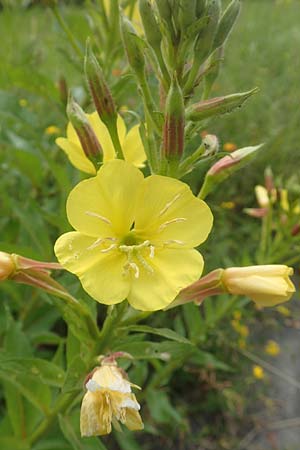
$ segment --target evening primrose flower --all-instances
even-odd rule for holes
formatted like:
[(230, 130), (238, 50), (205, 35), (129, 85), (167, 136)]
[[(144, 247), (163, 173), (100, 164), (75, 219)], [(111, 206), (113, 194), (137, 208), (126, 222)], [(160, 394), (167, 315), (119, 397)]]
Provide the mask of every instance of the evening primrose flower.
[(261, 380), (264, 379), (265, 375), (264, 370), (261, 366), (257, 365), (254, 365), (252, 368), (252, 372), (254, 377), (257, 379)]
[(268, 340), (265, 346), (264, 347), (264, 351), (271, 356), (275, 357), (279, 354), (281, 350), (279, 345), (276, 341), (272, 340)]
[[(139, 125), (134, 125), (127, 133), (125, 123), (122, 117), (118, 115), (117, 125), (120, 143), (125, 160), (133, 164), (138, 167), (143, 167), (146, 159), (145, 153), (139, 132)], [(76, 132), (70, 121), (67, 127), (67, 138), (62, 138), (60, 137), (56, 139), (56, 143), (66, 154), (73, 165), (78, 169), (91, 175), (96, 175), (96, 170), (93, 164), (86, 155), (82, 147)], [(103, 150), (103, 161), (105, 162), (115, 158), (115, 150), (108, 131), (103, 122), (101, 121), (97, 112), (93, 112), (92, 114), (85, 114)]]
[(243, 295), (248, 296), (260, 306), (274, 306), (280, 303), (283, 303), (289, 300), (295, 291), (295, 288), (289, 277), (293, 274), (293, 269), (283, 265), (262, 265), (260, 266), (236, 267), (225, 269), (223, 273), (222, 280), (225, 287), (228, 292), (235, 295)]
[(144, 178), (142, 172), (130, 164), (122, 160), (114, 160), (104, 164), (98, 172), (96, 177), (83, 181), (76, 186), (70, 194), (67, 203), (67, 213), (69, 221), (76, 231), (63, 234), (55, 243), (55, 253), (62, 266), (79, 277), (84, 289), (98, 302), (110, 305), (118, 303), (127, 298), (130, 304), (136, 309), (150, 311), (162, 309), (172, 302), (181, 289), (196, 281), (200, 277), (203, 267), (203, 259), (199, 252), (193, 248), (204, 242), (211, 229), (213, 220), (211, 212), (207, 204), (194, 196), (187, 184), (175, 179), (157, 175)]
[(112, 429), (111, 423), (121, 422), (131, 431), (143, 429), (143, 423), (139, 413), (140, 406), (131, 390), (132, 384), (128, 380), (125, 373), (114, 363), (103, 364), (96, 368), (85, 386), (87, 390), (82, 402), (80, 418), (80, 428), (82, 436), (93, 436), (109, 434)]
[(45, 134), (48, 135), (53, 135), (58, 134), (60, 133), (60, 129), (56, 126), (55, 125), (52, 125), (48, 126), (45, 130)]

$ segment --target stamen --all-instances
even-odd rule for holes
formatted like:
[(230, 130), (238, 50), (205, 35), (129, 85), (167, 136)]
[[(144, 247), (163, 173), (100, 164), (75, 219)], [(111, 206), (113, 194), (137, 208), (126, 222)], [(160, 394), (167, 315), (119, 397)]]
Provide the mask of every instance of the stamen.
[(168, 226), (174, 223), (184, 222), (188, 220), (185, 218), (175, 218), (165, 222), (159, 226), (158, 230), (159, 232), (166, 228)]
[(99, 238), (92, 244), (88, 247), (87, 246), (87, 250), (91, 250), (97, 247), (103, 243), (103, 242), (108, 241), (115, 241), (118, 239), (110, 237), (105, 237), (107, 238)]
[(117, 245), (115, 244), (113, 244), (108, 247), (108, 248), (100, 250), (101, 253), (107, 253), (113, 249), (117, 247)]
[(185, 243), (184, 241), (173, 239), (165, 241), (164, 242), (165, 245), (172, 244), (184, 245)]
[(85, 211), (85, 214), (89, 216), (97, 218), (101, 220), (109, 225), (112, 225), (111, 221), (105, 217), (98, 214), (94, 212), (89, 211)]
[(129, 270), (132, 269), (134, 270), (134, 276), (137, 280), (139, 277), (140, 271), (138, 265), (136, 263), (130, 262), (126, 262), (128, 263), (124, 266), (125, 272), (125, 274), (128, 274)]
[(150, 245), (150, 258), (154, 258), (155, 254), (155, 247), (152, 245)]
[(160, 211), (159, 216), (159, 217), (163, 215), (182, 195), (182, 193), (178, 193), (171, 201), (166, 204), (164, 208)]
[(155, 272), (154, 271), (154, 270), (146, 261), (143, 256), (139, 253), (138, 253), (134, 256), (136, 256), (137, 260), (141, 263), (145, 270), (146, 270), (151, 273)]

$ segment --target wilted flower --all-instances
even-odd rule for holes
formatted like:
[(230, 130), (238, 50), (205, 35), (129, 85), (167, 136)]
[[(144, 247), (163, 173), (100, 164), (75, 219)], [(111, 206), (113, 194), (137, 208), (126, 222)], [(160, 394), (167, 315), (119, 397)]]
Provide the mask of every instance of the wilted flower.
[[(146, 159), (145, 153), (139, 132), (139, 125), (133, 126), (127, 133), (125, 123), (122, 117), (118, 116), (117, 124), (119, 139), (125, 159), (138, 167), (143, 167)], [(71, 163), (78, 169), (89, 174), (94, 175), (96, 174), (96, 170), (93, 164), (86, 155), (82, 147), (78, 137), (71, 123), (69, 121), (67, 128), (67, 138), (57, 138), (56, 143), (67, 155)], [(106, 127), (99, 117), (97, 112), (90, 114), (85, 114), (102, 148), (104, 156), (103, 157), (104, 162), (111, 160), (115, 158), (115, 150), (108, 131)]]
[(295, 288), (289, 277), (293, 274), (293, 269), (283, 265), (262, 265), (260, 266), (238, 267), (225, 269), (223, 273), (222, 280), (225, 287), (229, 293), (236, 295), (244, 295), (249, 297), (260, 306), (273, 306), (288, 301), (295, 291)]
[(132, 386), (138, 387), (128, 381), (126, 373), (113, 362), (107, 362), (103, 361), (100, 367), (95, 368), (92, 375), (85, 386), (87, 390), (82, 402), (80, 418), (80, 427), (82, 436), (93, 436), (109, 434), (112, 428), (112, 423), (117, 425), (116, 422), (120, 422), (126, 426), (129, 430), (139, 430), (143, 429), (143, 423), (139, 413), (140, 406), (131, 390)]
[(127, 298), (130, 304), (137, 309), (154, 311), (166, 307), (182, 289), (198, 279), (203, 269), (203, 259), (199, 252), (193, 249), (205, 240), (212, 226), (212, 214), (206, 203), (196, 198), (186, 184), (176, 179), (155, 175), (144, 178), (142, 172), (130, 164), (119, 159), (104, 164), (98, 172), (97, 176), (79, 183), (70, 194), (67, 203), (67, 213), (69, 221), (76, 231), (62, 235), (55, 244), (55, 253), (62, 266), (79, 277), (84, 288), (95, 300), (107, 304), (116, 304)]

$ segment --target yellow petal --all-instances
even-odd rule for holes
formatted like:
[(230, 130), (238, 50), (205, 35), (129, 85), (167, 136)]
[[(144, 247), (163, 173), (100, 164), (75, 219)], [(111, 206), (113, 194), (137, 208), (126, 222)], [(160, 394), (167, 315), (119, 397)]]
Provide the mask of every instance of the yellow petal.
[(123, 145), (123, 152), (125, 160), (131, 163), (137, 167), (144, 167), (144, 163), (146, 159), (146, 156), (143, 145), (140, 135), (139, 130), (139, 125), (134, 125), (136, 126), (132, 127), (126, 136)]
[[(62, 266), (79, 277), (83, 287), (90, 296), (101, 303), (108, 304), (115, 304), (125, 300), (130, 288), (130, 280), (123, 276), (123, 268), (126, 262), (126, 256), (116, 250), (112, 250), (105, 253), (101, 252), (102, 248), (98, 246), (93, 247), (95, 239), (77, 232), (70, 232), (59, 237), (55, 244), (54, 250), (57, 257)], [(109, 242), (104, 245), (110, 245)]]
[(93, 436), (109, 434), (111, 432), (112, 410), (109, 395), (105, 392), (98, 391), (94, 393), (90, 392), (86, 393), (83, 399), (81, 407), (80, 422), (80, 428), (82, 436)]
[(178, 180), (156, 175), (145, 178), (138, 200), (135, 227), (135, 228), (141, 232), (141, 236), (151, 240), (156, 245), (164, 245), (167, 241), (172, 246), (172, 240), (177, 247), (176, 241), (181, 241), (180, 246), (188, 248), (194, 247), (202, 243), (206, 238), (212, 227), (213, 217), (209, 208), (205, 202), (195, 197), (188, 186), (184, 183)]
[(136, 309), (146, 311), (152, 311), (162, 309), (172, 302), (181, 289), (196, 281), (201, 275), (203, 268), (203, 257), (195, 250), (191, 249), (156, 249), (154, 258), (146, 261), (154, 269), (152, 274), (147, 268), (140, 265), (140, 270), (139, 277), (132, 282), (132, 286), (128, 298), (129, 303)]
[(143, 174), (138, 169), (122, 160), (113, 160), (103, 165), (98, 172), (96, 177), (84, 181), (78, 184), (70, 193), (67, 203), (67, 213), (69, 221), (74, 228), (89, 236), (103, 237), (114, 236), (123, 236), (129, 232), (134, 219), (136, 200), (138, 191), (143, 180)]
[(134, 409), (130, 408), (126, 408), (125, 418), (125, 422), (124, 422), (127, 428), (132, 431), (142, 430), (144, 427), (141, 417), (138, 411)]
[(72, 164), (78, 169), (84, 172), (92, 175), (96, 175), (96, 170), (94, 166), (90, 160), (86, 156), (78, 140), (78, 144), (64, 138), (57, 138), (55, 142), (66, 154)]
[[(91, 114), (87, 114), (87, 117), (100, 143), (103, 150), (104, 158), (104, 162), (111, 160), (115, 158), (115, 150), (108, 131), (104, 123), (101, 121), (97, 112)], [(126, 132), (126, 127), (123, 119), (119, 114), (117, 121), (117, 125), (119, 138), (121, 146), (122, 147), (125, 138)]]

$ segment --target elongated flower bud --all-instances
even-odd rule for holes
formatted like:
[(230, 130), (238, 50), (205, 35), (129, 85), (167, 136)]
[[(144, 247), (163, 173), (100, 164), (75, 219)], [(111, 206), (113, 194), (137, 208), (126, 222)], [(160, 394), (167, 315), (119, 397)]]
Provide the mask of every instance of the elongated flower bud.
[(156, 51), (160, 46), (162, 38), (161, 32), (155, 17), (152, 4), (149, 0), (139, 0), (139, 10), (142, 21), (146, 39), (150, 45)]
[(96, 169), (102, 159), (103, 152), (100, 144), (84, 112), (78, 104), (70, 97), (67, 108), (67, 114), (70, 121), (75, 130), (85, 154), (94, 164)]
[(259, 204), (260, 208), (268, 208), (270, 203), (270, 201), (267, 189), (264, 186), (258, 185), (256, 186), (255, 187), (255, 192), (258, 204)]
[(196, 20), (196, 6), (197, 0), (179, 0), (179, 9), (178, 18), (182, 34), (183, 33), (184, 33), (189, 26)]
[(169, 31), (173, 30), (172, 21), (172, 1), (170, 0), (155, 0), (160, 17), (168, 26), (170, 30)]
[(262, 265), (260, 266), (238, 267), (225, 269), (223, 273), (222, 280), (225, 287), (228, 292), (234, 295), (241, 295), (248, 296), (260, 306), (273, 306), (288, 301), (295, 291), (295, 288), (289, 277), (293, 274), (293, 269), (283, 265)]
[(246, 147), (245, 148), (239, 149), (233, 152), (229, 155), (222, 158), (211, 167), (207, 173), (202, 187), (200, 192), (198, 196), (203, 199), (219, 184), (227, 178), (236, 171), (240, 169), (246, 165), (256, 156), (256, 152), (261, 149), (262, 145)]
[(241, 107), (246, 100), (251, 96), (257, 92), (258, 92), (258, 88), (242, 93), (239, 93), (226, 96), (218, 97), (203, 101), (196, 104), (192, 105), (187, 109), (186, 114), (186, 120), (200, 121), (208, 118), (214, 116), (232, 112), (235, 109)]
[(240, 0), (232, 0), (224, 12), (221, 18), (214, 40), (213, 44), (212, 49), (213, 50), (219, 47), (224, 44), (230, 33), (236, 21), (240, 11), (241, 5)]
[(208, 57), (212, 50), (212, 45), (214, 40), (218, 25), (219, 17), (220, 17), (221, 5), (220, 0), (209, 0), (207, 7), (206, 14), (210, 19), (206, 27), (200, 32), (195, 45), (194, 54), (194, 58), (200, 63), (204, 61)]
[(137, 75), (139, 77), (143, 77), (145, 68), (145, 60), (143, 52), (140, 43), (140, 39), (137, 34), (133, 26), (129, 20), (125, 16), (121, 16), (121, 29), (122, 37), (125, 49), (127, 55), (128, 61), (131, 67)]
[(111, 124), (111, 122), (116, 122), (117, 118), (117, 113), (115, 105), (109, 88), (104, 77), (102, 70), (91, 48), (89, 41), (87, 41), (86, 54), (84, 63), (85, 73), (90, 92), (97, 111), (101, 120), (106, 124)]
[(184, 134), (185, 122), (184, 115), (185, 117), (183, 95), (175, 75), (173, 78), (166, 102), (166, 106), (164, 130), (163, 143), (163, 150), (164, 154), (168, 160), (175, 160), (179, 161), (182, 155), (184, 147)]
[(10, 254), (0, 251), (0, 281), (3, 281), (9, 278), (15, 273), (16, 269), (12, 256)]

